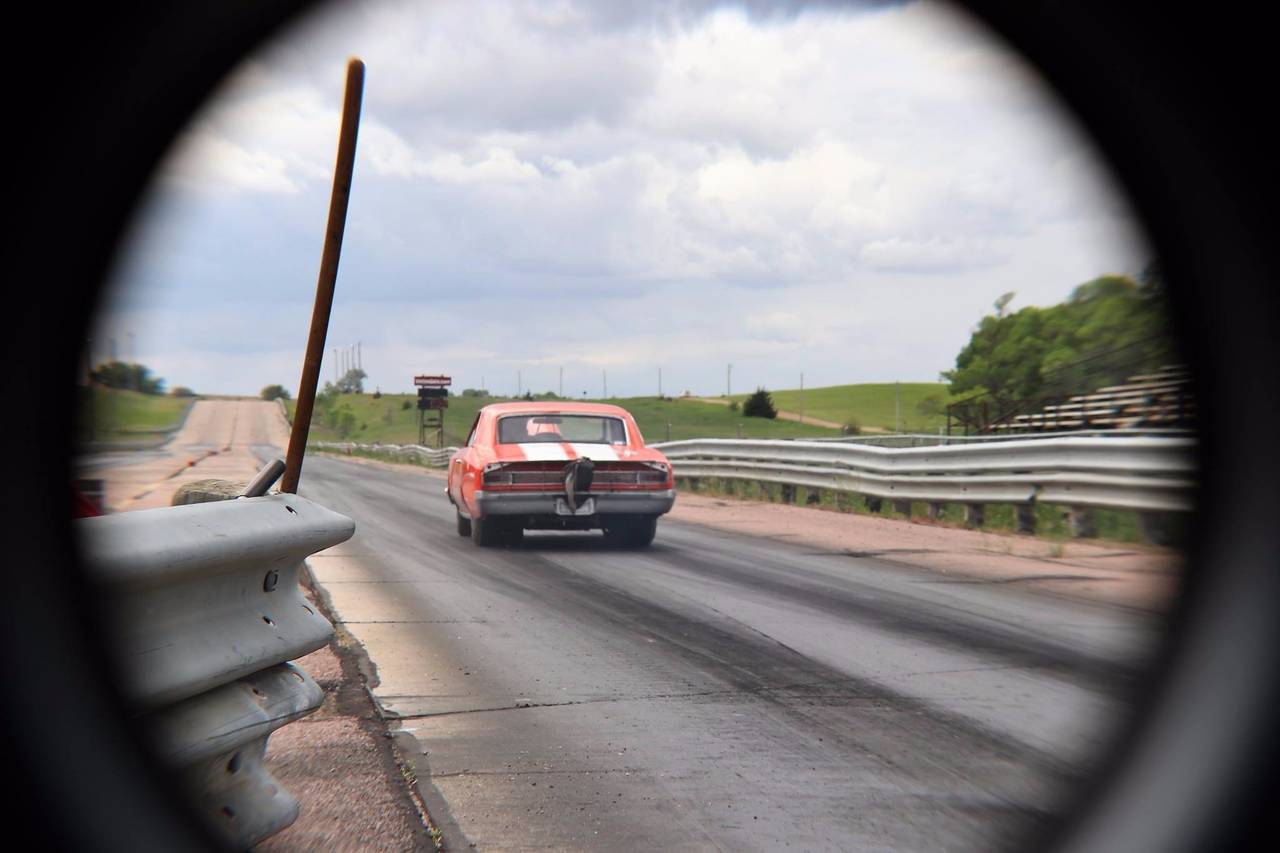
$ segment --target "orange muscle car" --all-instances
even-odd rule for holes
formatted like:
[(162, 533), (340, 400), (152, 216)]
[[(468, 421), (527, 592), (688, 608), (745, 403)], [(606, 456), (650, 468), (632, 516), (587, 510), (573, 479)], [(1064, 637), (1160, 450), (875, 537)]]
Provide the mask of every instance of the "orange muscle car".
[(661, 451), (646, 447), (632, 415), (620, 407), (605, 404), (552, 401), (493, 404), (482, 408), (463, 447), (450, 459), (447, 493), (457, 512), (457, 532), (482, 546), (517, 543), (526, 529), (557, 530), (603, 530), (608, 542), (641, 548), (653, 542), (658, 517), (670, 510), (676, 500), (672, 467)]

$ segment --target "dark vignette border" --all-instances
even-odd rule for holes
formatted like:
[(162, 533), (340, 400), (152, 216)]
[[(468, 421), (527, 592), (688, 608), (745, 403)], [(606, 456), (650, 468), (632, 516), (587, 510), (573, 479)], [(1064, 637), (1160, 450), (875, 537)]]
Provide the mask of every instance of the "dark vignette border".
[[(1193, 369), (1202, 414), (1202, 510), (1193, 537), (1191, 578), (1131, 738), (1055, 840), (1075, 849), (1174, 850), (1239, 849), (1275, 836), (1278, 738), (1273, 725), (1280, 651), (1280, 511), (1277, 486), (1276, 313), (1269, 298), (1278, 271), (1266, 214), (1277, 189), (1270, 139), (1263, 130), (1271, 103), (1268, 35), (1260, 17), (1237, 8), (1138, 3), (971, 0), (969, 7), (1031, 60), (1093, 134), (1146, 225), (1170, 281), (1180, 338)], [(3, 661), (2, 753), (18, 792), (4, 803), (11, 833), (28, 832), (45, 847), (112, 849), (196, 849), (212, 847), (125, 722), (91, 613), (92, 591), (81, 584), (67, 513), (74, 371), (105, 273), (151, 170), (172, 138), (224, 74), (243, 56), (309, 5), (301, 0), (232, 0), (178, 5), (142, 0), (89, 8), (28, 7), (26, 22), (10, 30), (19, 47), (7, 65), (6, 101), (11, 119), (6, 267), (8, 321), (3, 380), (8, 397), (43, 413), (39, 423), (0, 417), (10, 467), (3, 491), (9, 581), (0, 601), (0, 655)]]

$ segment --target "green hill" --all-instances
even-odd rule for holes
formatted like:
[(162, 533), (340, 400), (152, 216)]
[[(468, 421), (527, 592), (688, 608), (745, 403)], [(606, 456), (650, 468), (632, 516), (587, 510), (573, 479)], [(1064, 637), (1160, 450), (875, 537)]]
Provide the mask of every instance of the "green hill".
[[(663, 400), (652, 396), (603, 400), (631, 411), (648, 443), (667, 440), (669, 423), (671, 440), (705, 437), (736, 437), (740, 432), (743, 438), (777, 438), (830, 437), (840, 434), (831, 429), (785, 421), (744, 417), (725, 406), (711, 405), (693, 400)], [(348, 440), (363, 443), (409, 444), (418, 442), (418, 414), (415, 394), (384, 394), (377, 400), (370, 394), (345, 394), (338, 397), (331, 406), (316, 412), (309, 437), (315, 441)], [(461, 445), (480, 407), (514, 398), (452, 396), (445, 417), (445, 444)], [(288, 401), (290, 416), (295, 412), (296, 401)]]
[(142, 393), (130, 390), (111, 389), (95, 385), (92, 389), (79, 389), (79, 404), (77, 437), (80, 442), (138, 442), (162, 439), (166, 433), (177, 428), (195, 398)]
[[(947, 385), (940, 383), (894, 383), (890, 382), (807, 388), (802, 393), (797, 389), (769, 390), (776, 407), (780, 410), (800, 413), (803, 406), (803, 415), (839, 424), (854, 422), (864, 429), (895, 431), (895, 402), (900, 391), (901, 432), (936, 433), (945, 423), (945, 414), (922, 415), (917, 407), (926, 397), (935, 397), (944, 406), (948, 398)], [(732, 398), (741, 404), (750, 394), (735, 394)]]

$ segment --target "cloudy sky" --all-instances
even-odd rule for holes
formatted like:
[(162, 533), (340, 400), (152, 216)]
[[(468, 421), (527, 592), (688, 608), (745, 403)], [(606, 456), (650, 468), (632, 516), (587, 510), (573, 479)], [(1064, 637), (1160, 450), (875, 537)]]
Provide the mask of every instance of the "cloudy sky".
[(1001, 292), (1018, 291), (1014, 306), (1052, 304), (1097, 274), (1138, 272), (1149, 258), (1136, 224), (1089, 145), (1027, 66), (962, 13), (935, 2), (865, 5), (781, 3), (395, 2), (348, 3), (311, 16), (240, 68), (174, 144), (139, 215), (93, 338), (93, 360), (136, 357), (170, 382), (208, 393), (252, 393), (275, 381), (297, 391), (331, 185), (346, 59), (358, 55), (368, 65), (357, 162), (323, 378), (333, 379), (333, 348), (360, 342), (369, 387), (405, 392), (417, 372), (450, 372), (457, 388), (485, 385), (495, 393), (555, 390), (563, 367), (565, 394), (599, 396), (605, 371), (611, 395), (656, 394), (659, 367), (665, 393), (722, 394), (731, 362), (734, 391), (854, 382), (937, 380)]

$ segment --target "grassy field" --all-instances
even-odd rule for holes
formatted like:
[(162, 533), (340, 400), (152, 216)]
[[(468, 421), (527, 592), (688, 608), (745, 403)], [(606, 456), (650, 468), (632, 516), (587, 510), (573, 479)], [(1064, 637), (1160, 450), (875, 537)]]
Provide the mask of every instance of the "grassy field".
[(163, 438), (163, 434), (176, 428), (195, 398), (144, 394), (133, 391), (95, 387), (90, 390), (81, 389), (77, 438), (83, 442), (108, 442), (137, 441)]
[[(634, 415), (647, 442), (654, 443), (668, 439), (668, 429), (671, 440), (704, 437), (736, 437), (740, 432), (743, 438), (830, 437), (839, 434), (834, 430), (786, 421), (743, 417), (725, 407), (688, 400), (662, 400), (656, 397), (618, 398), (605, 401), (623, 407)], [(325, 412), (317, 411), (311, 430), (311, 440), (348, 440), (363, 443), (407, 444), (418, 442), (418, 414), (415, 395), (384, 394), (377, 400), (370, 394), (340, 396)], [(461, 444), (479, 409), (484, 405), (504, 401), (509, 398), (451, 397), (445, 417), (445, 444)], [(350, 412), (349, 434), (343, 436), (331, 412)], [(288, 401), (291, 418), (296, 401)]]
[[(800, 412), (802, 408), (805, 415), (840, 424), (855, 422), (860, 426), (893, 431), (895, 427), (895, 402), (898, 389), (894, 383), (867, 383), (861, 384), (804, 389), (802, 402), (799, 389), (769, 390), (776, 407), (783, 411)], [(901, 432), (936, 433), (945, 422), (944, 415), (921, 415), (917, 408), (921, 400), (933, 394), (944, 404), (948, 398), (946, 385), (939, 383), (901, 383)], [(746, 400), (749, 394), (735, 394), (732, 398), (740, 403)]]

